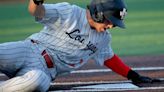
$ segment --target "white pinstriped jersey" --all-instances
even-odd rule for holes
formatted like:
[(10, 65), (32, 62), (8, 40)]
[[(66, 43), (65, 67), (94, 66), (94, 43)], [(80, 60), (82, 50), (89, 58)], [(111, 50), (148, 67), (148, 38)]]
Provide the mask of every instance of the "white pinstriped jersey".
[(98, 64), (103, 65), (104, 60), (113, 56), (113, 52), (111, 48), (110, 41), (111, 43), (111, 34), (107, 31), (102, 32), (98, 32), (95, 30), (90, 28), (90, 26), (88, 23), (86, 16), (86, 10), (75, 5), (70, 5), (69, 3), (63, 2), (64, 3), (52, 4), (44, 4), (46, 12), (45, 17), (41, 19), (36, 19), (36, 21), (44, 25), (45, 26), (43, 30), (29, 37), (30, 38), (36, 40), (45, 46), (51, 53), (54, 59), (55, 58), (54, 62), (62, 64), (65, 67), (72, 68), (70, 69), (78, 68), (84, 64), (90, 59), (94, 59)]

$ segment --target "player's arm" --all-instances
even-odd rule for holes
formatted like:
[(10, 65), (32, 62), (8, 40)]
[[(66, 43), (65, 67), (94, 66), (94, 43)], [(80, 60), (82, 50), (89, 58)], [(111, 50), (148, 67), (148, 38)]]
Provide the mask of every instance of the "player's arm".
[(31, 15), (39, 18), (43, 18), (45, 14), (45, 9), (43, 5), (41, 4), (45, 1), (43, 0), (30, 0), (29, 3), (28, 10)]
[(129, 79), (130, 81), (131, 79), (134, 84), (141, 83), (147, 83), (160, 82), (160, 80), (158, 79), (154, 79), (144, 76), (142, 76), (136, 72), (131, 69), (130, 67), (123, 63), (123, 61), (115, 54), (112, 58), (105, 61), (104, 64), (105, 66), (111, 69), (115, 72)]

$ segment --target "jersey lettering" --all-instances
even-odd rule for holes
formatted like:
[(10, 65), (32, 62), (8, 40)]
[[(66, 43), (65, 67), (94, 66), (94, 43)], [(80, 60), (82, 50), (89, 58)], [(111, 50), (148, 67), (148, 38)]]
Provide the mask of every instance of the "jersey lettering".
[(88, 55), (90, 55), (94, 54), (97, 50), (97, 47), (89, 41), (89, 43), (87, 45), (87, 49), (88, 49), (92, 51), (93, 52)]
[(78, 29), (75, 30), (69, 33), (67, 31), (66, 33), (70, 38), (78, 41), (81, 43), (83, 43), (85, 39), (83, 38), (79, 35), (78, 35), (75, 37), (74, 38), (72, 34), (76, 32), (80, 33), (80, 30)]
[[(66, 33), (70, 38), (78, 41), (83, 44), (84, 44), (85, 39), (80, 36), (82, 35), (78, 35), (74, 37), (73, 36), (74, 33), (80, 33), (80, 30), (78, 29), (75, 30), (69, 33), (67, 31)], [(89, 42), (86, 46), (88, 47), (84, 50), (90, 50), (92, 52), (88, 55), (91, 55), (95, 53), (97, 51), (97, 47), (93, 44), (92, 44), (90, 40)]]

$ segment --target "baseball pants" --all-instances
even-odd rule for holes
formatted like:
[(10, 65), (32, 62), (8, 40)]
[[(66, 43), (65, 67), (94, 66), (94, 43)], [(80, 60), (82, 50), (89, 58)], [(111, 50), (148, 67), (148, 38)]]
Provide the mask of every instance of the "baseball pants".
[(48, 89), (50, 85), (51, 79), (52, 81), (51, 75), (49, 72), (43, 57), (40, 55), (42, 49), (37, 45), (32, 43), (28, 40), (24, 40), (26, 41), (11, 42), (0, 44), (0, 72), (1, 72), (7, 75), (10, 79), (1, 83), (0, 86), (0, 92), (31, 92), (35, 91), (40, 92), (46, 92)]

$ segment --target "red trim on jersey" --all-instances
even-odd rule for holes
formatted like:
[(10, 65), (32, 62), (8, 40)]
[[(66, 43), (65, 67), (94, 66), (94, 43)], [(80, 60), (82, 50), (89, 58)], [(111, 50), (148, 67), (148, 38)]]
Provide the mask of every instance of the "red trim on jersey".
[(113, 69), (111, 70), (125, 77), (127, 77), (127, 75), (129, 71), (130, 69), (131, 71), (131, 68), (123, 63), (123, 61), (115, 54), (112, 58), (105, 61), (104, 64), (106, 66), (111, 69)]

